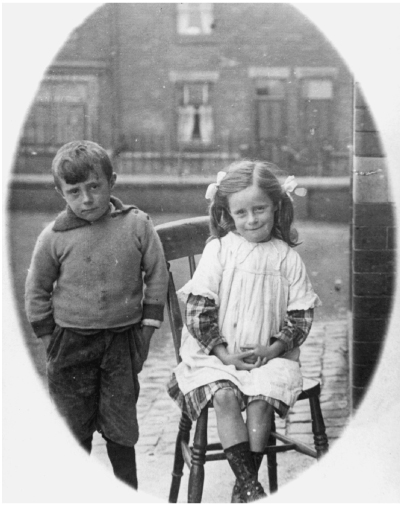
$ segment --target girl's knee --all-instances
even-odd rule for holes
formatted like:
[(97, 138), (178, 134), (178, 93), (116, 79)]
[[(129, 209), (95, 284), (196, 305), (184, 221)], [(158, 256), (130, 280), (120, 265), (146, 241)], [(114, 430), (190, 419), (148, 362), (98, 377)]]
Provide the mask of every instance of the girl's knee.
[(252, 411), (257, 414), (260, 414), (265, 417), (269, 417), (273, 411), (274, 410), (272, 406), (270, 404), (263, 400), (254, 400), (248, 404), (248, 412)]
[(213, 401), (214, 406), (216, 410), (220, 411), (224, 411), (236, 409), (239, 409), (239, 404), (234, 392), (230, 389), (220, 389), (215, 393)]

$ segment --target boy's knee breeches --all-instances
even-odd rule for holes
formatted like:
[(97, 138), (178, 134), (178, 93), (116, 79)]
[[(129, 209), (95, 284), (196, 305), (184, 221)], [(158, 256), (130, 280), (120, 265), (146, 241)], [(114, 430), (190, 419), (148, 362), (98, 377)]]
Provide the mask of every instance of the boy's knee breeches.
[(139, 385), (137, 374), (140, 370), (142, 362), (138, 351), (140, 324), (135, 324), (121, 330), (105, 330), (86, 332), (63, 328), (56, 326), (51, 342), (47, 351), (47, 373), (50, 394), (62, 416), (77, 439), (82, 442), (97, 430), (110, 440), (126, 446), (133, 446), (139, 438), (136, 407), (139, 392)]

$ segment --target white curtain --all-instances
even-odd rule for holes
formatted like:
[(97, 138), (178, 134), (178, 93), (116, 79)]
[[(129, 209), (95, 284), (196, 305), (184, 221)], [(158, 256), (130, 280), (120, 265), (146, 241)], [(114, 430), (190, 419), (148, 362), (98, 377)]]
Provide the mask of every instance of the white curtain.
[(179, 108), (178, 129), (178, 141), (182, 143), (190, 143), (192, 139), (192, 135), (194, 124), (194, 116), (195, 110), (194, 106), (185, 106)]
[(211, 144), (213, 135), (213, 124), (212, 107), (204, 105), (199, 107), (200, 121), (200, 130), (202, 142), (205, 144)]

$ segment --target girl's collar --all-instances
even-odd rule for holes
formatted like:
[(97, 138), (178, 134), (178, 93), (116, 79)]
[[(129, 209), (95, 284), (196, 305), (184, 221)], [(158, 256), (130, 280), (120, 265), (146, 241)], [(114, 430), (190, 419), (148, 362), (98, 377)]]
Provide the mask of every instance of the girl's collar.
[(274, 239), (273, 235), (270, 236), (270, 238), (264, 241), (258, 242), (252, 242), (243, 237), (240, 233), (235, 230), (229, 232), (240, 238), (244, 241), (251, 244), (252, 245), (266, 244), (270, 242)]

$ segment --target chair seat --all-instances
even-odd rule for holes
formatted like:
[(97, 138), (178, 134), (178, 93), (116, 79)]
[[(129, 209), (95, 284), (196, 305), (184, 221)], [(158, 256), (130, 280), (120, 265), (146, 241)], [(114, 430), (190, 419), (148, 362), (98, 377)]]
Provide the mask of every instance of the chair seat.
[(308, 399), (314, 396), (319, 396), (320, 394), (320, 389), (321, 385), (319, 380), (311, 379), (304, 377), (303, 378), (303, 386), (301, 394), (298, 396), (297, 400), (301, 400)]

